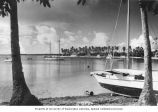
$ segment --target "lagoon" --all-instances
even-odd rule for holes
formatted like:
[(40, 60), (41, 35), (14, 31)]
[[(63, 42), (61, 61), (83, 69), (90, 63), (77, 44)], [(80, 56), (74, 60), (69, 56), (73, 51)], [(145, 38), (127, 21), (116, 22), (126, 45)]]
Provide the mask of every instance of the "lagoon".
[[(93, 93), (95, 94), (104, 93), (109, 91), (101, 87), (100, 86), (94, 78), (89, 75), (91, 71), (108, 69), (110, 68), (110, 64), (111, 62), (104, 59), (94, 59), (74, 57), (68, 57), (63, 60), (57, 61), (58, 60), (50, 61), (44, 60), (43, 56), (37, 55), (39, 56), (26, 55), (28, 56), (22, 56), (22, 60), (23, 68), (24, 73), (27, 84), (33, 94), (39, 98), (57, 97), (72, 96), (79, 96), (83, 95), (86, 90), (95, 92)], [(2, 55), (0, 58), (0, 94), (0, 102), (6, 102), (10, 100), (12, 91), (12, 79), (11, 62), (6, 62), (2, 61), (5, 59)], [(130, 59), (130, 68), (135, 69), (143, 70), (144, 68), (144, 60), (142, 59)], [(126, 68), (126, 59), (114, 59), (113, 64), (113, 68)], [(153, 70), (158, 70), (158, 60), (153, 60)], [(29, 56), (29, 60), (27, 60), (28, 58)]]

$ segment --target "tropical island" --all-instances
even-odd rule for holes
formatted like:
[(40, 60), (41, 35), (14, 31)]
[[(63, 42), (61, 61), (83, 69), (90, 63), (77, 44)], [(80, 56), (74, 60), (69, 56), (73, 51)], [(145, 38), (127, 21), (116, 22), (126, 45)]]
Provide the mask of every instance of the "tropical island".
[[(62, 48), (61, 51), (61, 55), (64, 56), (100, 56), (105, 57), (109, 55), (107, 54), (111, 54), (116, 57), (127, 56), (127, 51), (126, 47), (112, 46), (97, 47), (91, 46), (80, 47), (76, 48), (72, 46), (70, 49), (66, 49)], [(130, 57), (142, 57), (143, 59), (144, 55), (144, 51), (143, 47), (138, 47), (131, 49), (133, 48), (129, 47), (129, 53)], [(158, 53), (158, 50), (154, 50), (153, 52), (152, 50), (152, 55), (150, 56), (154, 57), (157, 57)]]

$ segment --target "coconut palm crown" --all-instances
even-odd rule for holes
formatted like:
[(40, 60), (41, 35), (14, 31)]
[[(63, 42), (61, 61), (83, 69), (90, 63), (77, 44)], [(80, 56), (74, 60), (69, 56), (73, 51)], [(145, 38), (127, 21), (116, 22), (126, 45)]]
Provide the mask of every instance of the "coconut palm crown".
[[(9, 15), (11, 8), (10, 10), (10, 5), (9, 4), (11, 0), (0, 0), (0, 16), (4, 17), (7, 16), (8, 16), (8, 13)], [(31, 0), (34, 1), (39, 2), (41, 4), (45, 7), (49, 7), (50, 9), (51, 6), (50, 1), (55, 1), (53, 0)], [(22, 1), (26, 1), (24, 0), (16, 0), (18, 3)]]

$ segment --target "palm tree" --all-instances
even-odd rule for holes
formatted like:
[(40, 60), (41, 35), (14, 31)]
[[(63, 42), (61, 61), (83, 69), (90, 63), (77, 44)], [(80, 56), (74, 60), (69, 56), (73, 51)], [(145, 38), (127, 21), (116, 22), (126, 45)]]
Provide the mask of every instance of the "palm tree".
[(156, 8), (158, 6), (157, 4), (156, 6), (154, 5), (158, 3), (156, 1), (156, 0), (151, 1), (147, 0), (139, 0), (139, 6), (141, 14), (142, 28), (142, 32), (144, 36), (144, 41), (145, 45), (144, 52), (144, 59), (145, 75), (145, 81), (143, 89), (139, 98), (138, 104), (141, 105), (157, 105), (157, 104), (154, 92), (153, 92), (152, 75), (152, 68), (151, 51), (151, 47), (149, 37), (148, 19), (147, 9), (148, 10), (154, 12), (156, 15), (158, 10), (157, 8)]
[[(13, 91), (12, 96), (10, 101), (10, 105), (41, 105), (41, 104), (37, 98), (33, 95), (31, 93), (25, 81), (24, 74), (22, 68), (21, 58), (20, 54), (19, 39), (19, 35), (18, 20), (17, 3), (18, 2), (20, 2), (20, 0), (1, 0), (0, 3), (0, 13), (2, 17), (7, 16), (10, 12), (11, 30), (11, 49), (12, 63), (12, 67), (13, 85)], [(49, 0), (36, 0), (38, 3), (38, 1), (44, 5), (50, 7)], [(25, 0), (21, 0), (23, 1)]]
[[(139, 6), (141, 14), (142, 28), (142, 32), (144, 36), (145, 49), (144, 50), (144, 59), (145, 63), (144, 61), (145, 73), (145, 81), (143, 89), (139, 98), (138, 104), (141, 105), (157, 105), (157, 104), (154, 92), (153, 92), (152, 75), (152, 69), (151, 52), (151, 47), (149, 37), (148, 19), (147, 11), (152, 12), (154, 14), (158, 14), (158, 1), (156, 0), (139, 0)], [(88, 0), (78, 0), (78, 4), (80, 4), (85, 5), (87, 1)], [(123, 2), (125, 2), (128, 0), (123, 0)]]

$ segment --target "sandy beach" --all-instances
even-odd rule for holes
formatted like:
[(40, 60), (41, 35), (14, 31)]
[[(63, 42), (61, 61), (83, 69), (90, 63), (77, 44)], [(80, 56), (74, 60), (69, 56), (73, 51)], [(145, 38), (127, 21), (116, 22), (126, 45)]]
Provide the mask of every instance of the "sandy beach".
[(137, 98), (125, 97), (126, 96), (114, 95), (112, 97), (110, 93), (105, 93), (107, 94), (100, 94), (92, 96), (73, 96), (69, 97), (71, 96), (64, 97), (48, 98), (41, 98), (40, 100), (43, 104), (45, 106), (105, 106), (103, 105), (110, 106), (127, 106), (136, 105), (138, 100)]
[[(109, 93), (102, 93), (104, 94), (100, 94), (91, 96), (69, 96), (63, 97), (47, 98), (41, 98), (39, 99), (40, 101), (43, 105), (44, 106), (130, 106), (137, 105), (138, 98), (137, 100), (137, 98), (133, 98), (124, 96), (116, 95), (111, 96), (111, 94)], [(9, 105), (9, 102), (4, 102), (0, 103), (1, 106), (5, 106)]]

